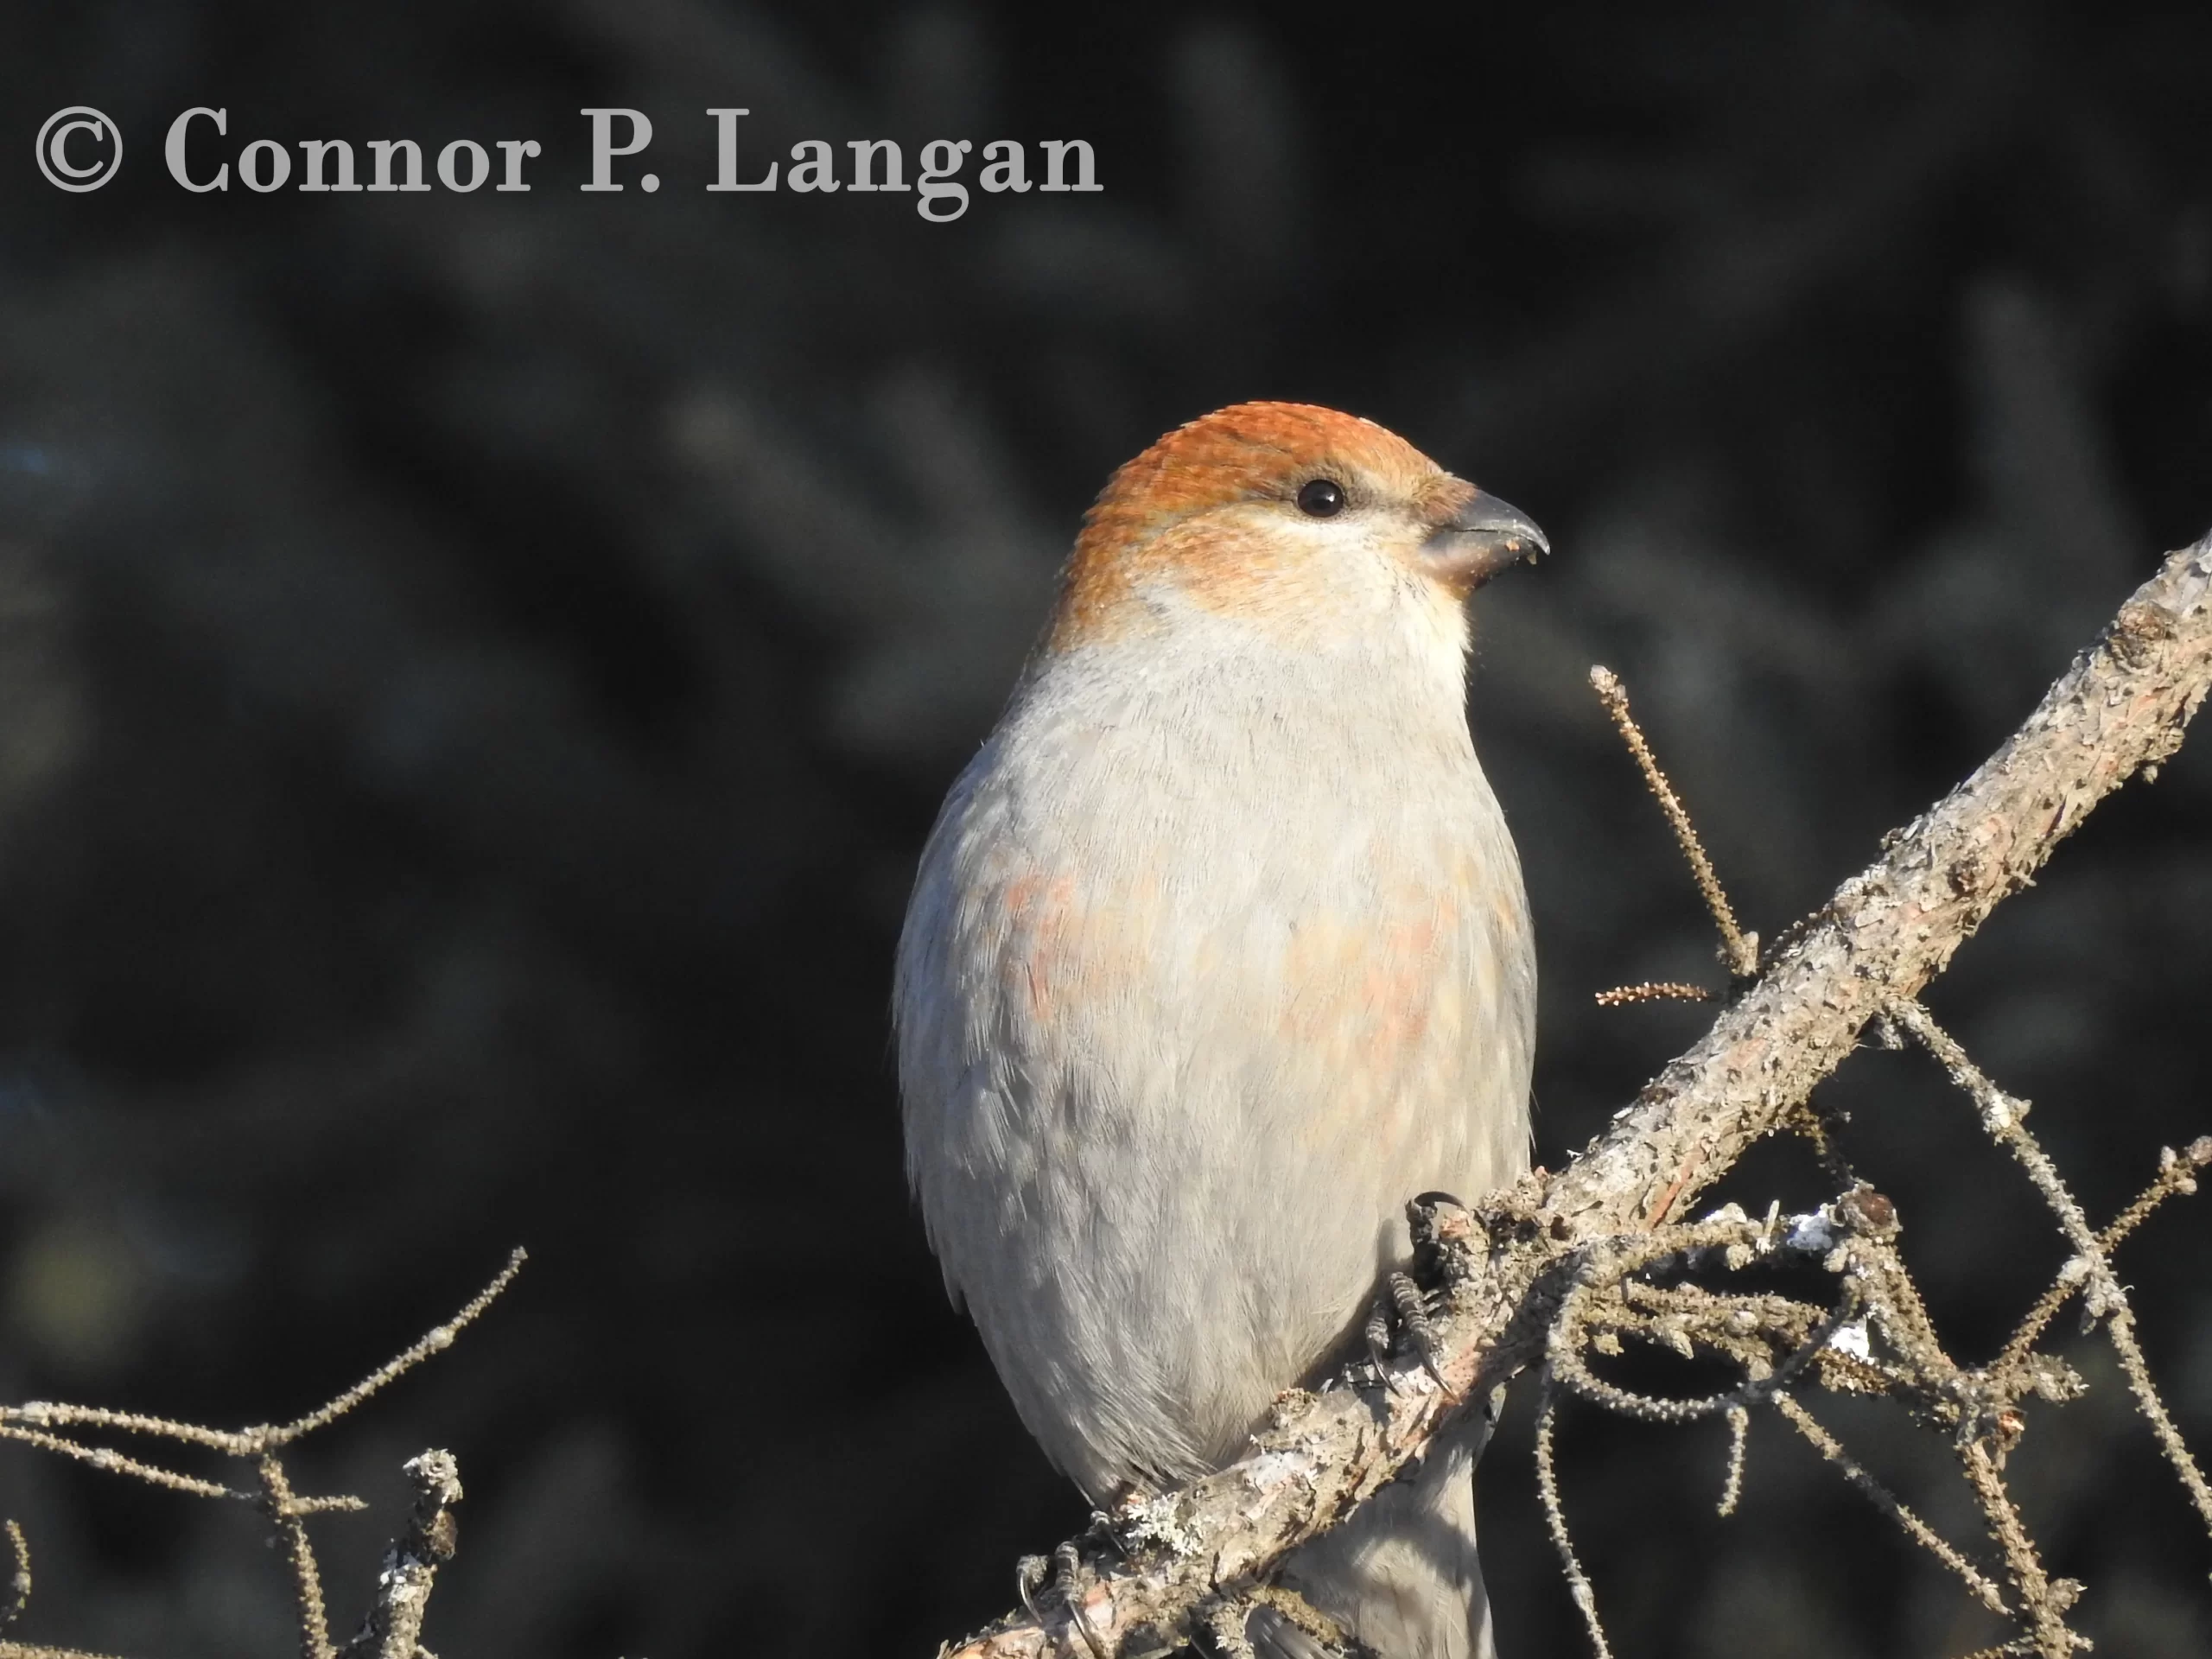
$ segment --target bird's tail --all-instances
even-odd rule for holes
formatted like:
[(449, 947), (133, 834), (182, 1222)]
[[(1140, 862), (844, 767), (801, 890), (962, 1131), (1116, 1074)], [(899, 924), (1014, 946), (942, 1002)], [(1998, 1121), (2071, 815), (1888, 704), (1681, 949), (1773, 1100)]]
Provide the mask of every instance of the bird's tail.
[[(1374, 1496), (1353, 1518), (1291, 1555), (1281, 1580), (1381, 1659), (1495, 1659), (1489, 1608), (1476, 1551), (1471, 1471), (1491, 1425), (1479, 1410), (1433, 1444), (1422, 1465)], [(1261, 1659), (1332, 1659), (1332, 1653), (1274, 1607), (1262, 1605), (1250, 1615), (1246, 1631)]]

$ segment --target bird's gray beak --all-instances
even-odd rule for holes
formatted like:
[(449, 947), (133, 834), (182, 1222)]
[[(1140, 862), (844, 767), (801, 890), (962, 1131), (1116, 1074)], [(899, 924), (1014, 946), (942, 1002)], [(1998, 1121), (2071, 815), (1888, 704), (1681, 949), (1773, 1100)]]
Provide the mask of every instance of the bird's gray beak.
[(1548, 538), (1527, 515), (1497, 497), (1478, 492), (1448, 521), (1436, 529), (1423, 545), (1422, 553), (1428, 568), (1440, 577), (1471, 591), (1516, 563), (1534, 561), (1550, 550)]

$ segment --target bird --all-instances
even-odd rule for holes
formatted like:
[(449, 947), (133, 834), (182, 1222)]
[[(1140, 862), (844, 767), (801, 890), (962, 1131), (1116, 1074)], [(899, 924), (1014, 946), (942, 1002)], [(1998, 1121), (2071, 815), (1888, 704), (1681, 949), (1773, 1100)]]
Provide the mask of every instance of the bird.
[[(1532, 925), (1516, 844), (1475, 752), (1467, 714), (1471, 591), (1549, 543), (1525, 514), (1451, 474), (1379, 423), (1316, 405), (1252, 401), (1176, 427), (1116, 471), (1083, 520), (1046, 625), (995, 728), (951, 786), (922, 853), (896, 956), (893, 1009), (908, 1178), (953, 1300), (966, 1308), (1027, 1430), (1095, 1505), (1166, 1488), (1234, 1461), (1283, 1390), (1322, 1382), (1344, 1363), (1382, 1277), (1408, 1261), (1408, 1199), (1429, 1190), (1471, 1198), (1509, 1185), (1529, 1167), (1536, 979)], [(1487, 1659), (1492, 1637), (1474, 1542), (1471, 1431), (1459, 1431), (1348, 1520), (1290, 1556), (1281, 1580), (1383, 1659)], [(1282, 1659), (1330, 1651), (1263, 1603), (1247, 1626), (1259, 1652)]]

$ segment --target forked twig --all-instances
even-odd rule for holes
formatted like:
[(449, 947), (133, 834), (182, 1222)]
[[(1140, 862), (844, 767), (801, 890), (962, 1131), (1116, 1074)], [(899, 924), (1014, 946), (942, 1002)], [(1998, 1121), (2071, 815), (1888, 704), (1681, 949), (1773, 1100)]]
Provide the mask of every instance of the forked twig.
[[(2030, 1104), (1999, 1090), (1916, 1001), (1895, 1006), (1891, 1016), (1936, 1058), (1979, 1107), (1984, 1128), (2024, 1167), (2076, 1253), (2061, 1272), (2059, 1283), (2083, 1287), (2089, 1319), (2101, 1322), (2117, 1353), (2141, 1416), (2150, 1424), (2164, 1454), (2183, 1484), (2209, 1534), (2212, 1534), (2212, 1491), (2156, 1388), (2133, 1329), (2133, 1309), (2113, 1270), (2101, 1238), (2091, 1231), (2087, 1218), (2048, 1155), (2024, 1124)], [(2117, 1236), (2125, 1236), (2158, 1199), (2155, 1185), (2114, 1224)], [(2161, 1170), (2161, 1183), (2166, 1182), (2174, 1164)]]
[[(2159, 1172), (2147, 1188), (2097, 1237), (2098, 1247), (2107, 1256), (2169, 1197), (2196, 1192), (2195, 1171), (2212, 1163), (2212, 1137), (2198, 1137), (2183, 1154), (2162, 1148)], [(2061, 1307), (2082, 1287), (2082, 1277), (2061, 1274), (2046, 1290), (2023, 1320), (1990, 1369), (2002, 1371), (2021, 1363)]]
[[(283, 1448), (341, 1418), (384, 1388), (448, 1346), (505, 1290), (527, 1258), (518, 1248), (494, 1279), (454, 1316), (358, 1383), (307, 1414), (284, 1424), (225, 1430), (140, 1414), (47, 1402), (0, 1408), (0, 1439), (14, 1440), (99, 1468), (188, 1495), (252, 1503), (269, 1517), (291, 1577), (302, 1659), (342, 1659), (331, 1638), (321, 1573), (305, 1522), (313, 1515), (366, 1508), (359, 1498), (343, 1495), (302, 1497), (294, 1491), (280, 1456)], [(435, 1451), (410, 1461), (406, 1468), (419, 1493), (408, 1532), (394, 1545), (380, 1575), (376, 1602), (343, 1659), (419, 1659), (416, 1637), (436, 1566), (451, 1556), (454, 1535), (449, 1509), (461, 1493), (451, 1454)], [(254, 1489), (236, 1489), (54, 1433), (56, 1428), (109, 1430), (209, 1449), (255, 1462)], [(31, 1591), (28, 1547), (13, 1521), (5, 1524), (16, 1565), (11, 1605), (0, 1618), (1, 1630), (21, 1613)], [(0, 1642), (0, 1659), (100, 1659), (72, 1650)]]

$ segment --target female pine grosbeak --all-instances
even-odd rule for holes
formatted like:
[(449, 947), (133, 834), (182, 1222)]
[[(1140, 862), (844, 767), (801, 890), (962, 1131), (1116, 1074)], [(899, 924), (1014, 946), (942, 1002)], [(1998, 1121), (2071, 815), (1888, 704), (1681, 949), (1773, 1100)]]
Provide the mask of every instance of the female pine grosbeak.
[[(1510, 1184), (1527, 1167), (1535, 976), (1530, 925), (1516, 849), (1473, 749), (1465, 709), (1470, 590), (1545, 541), (1531, 523), (1373, 423), (1321, 408), (1258, 402), (1223, 410), (1174, 430), (1117, 472), (1085, 518), (1050, 624), (995, 729), (953, 786), (925, 851), (898, 954), (895, 1003), (909, 1173), (952, 1294), (965, 1303), (1028, 1428), (1091, 1499), (1189, 1478), (1235, 1459), (1279, 1392), (1326, 1375), (1360, 1327), (1381, 1274), (1406, 1262), (1408, 1198), (1429, 1188), (1473, 1197)], [(1463, 1435), (1292, 1560), (1284, 1579), (1386, 1659), (1461, 1659), (1489, 1652), (1489, 1618), (1474, 1552), (1471, 1439)], [(1253, 1637), (1276, 1654), (1316, 1650), (1281, 1617), (1253, 1619)]]

